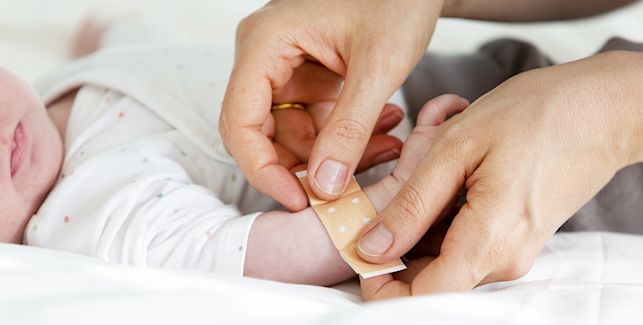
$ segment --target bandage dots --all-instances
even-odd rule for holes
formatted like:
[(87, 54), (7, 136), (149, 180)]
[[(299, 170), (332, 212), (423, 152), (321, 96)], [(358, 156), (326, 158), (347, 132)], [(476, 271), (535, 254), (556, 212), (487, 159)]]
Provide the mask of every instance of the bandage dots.
[(339, 232), (342, 233), (346, 232), (346, 230), (347, 230), (345, 226), (339, 226), (338, 229)]
[(330, 213), (332, 213), (336, 212), (336, 208), (335, 207), (331, 207), (326, 210)]
[(369, 216), (365, 216), (362, 220), (364, 224), (369, 224), (371, 222), (371, 218)]
[(360, 203), (360, 199), (358, 198), (354, 198), (350, 201), (354, 204), (358, 204)]

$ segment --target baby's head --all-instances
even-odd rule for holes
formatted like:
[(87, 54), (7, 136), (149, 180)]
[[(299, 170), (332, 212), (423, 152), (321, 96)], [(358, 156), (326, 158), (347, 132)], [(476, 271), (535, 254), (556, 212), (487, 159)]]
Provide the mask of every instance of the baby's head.
[(20, 243), (22, 239), (24, 228), (30, 218), (36, 211), (55, 182), (62, 160), (63, 149), (61, 137), (49, 116), (40, 98), (29, 85), (10, 72), (0, 67), (0, 242)]

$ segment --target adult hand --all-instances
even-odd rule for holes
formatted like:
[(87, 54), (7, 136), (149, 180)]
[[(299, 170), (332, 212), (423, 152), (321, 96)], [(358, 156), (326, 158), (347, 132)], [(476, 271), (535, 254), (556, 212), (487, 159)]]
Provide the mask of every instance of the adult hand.
[(275, 93), (289, 82), (296, 68), (309, 61), (317, 62), (345, 79), (339, 98), (315, 142), (310, 158), (308, 170), (313, 189), (321, 198), (332, 199), (341, 193), (355, 170), (386, 101), (402, 83), (425, 51), (442, 7), (442, 0), (429, 1), (421, 0), (359, 0), (355, 1), (333, 0), (324, 1), (308, 0), (275, 0), (242, 21), (238, 29), (236, 58), (224, 101), (220, 124), (220, 130), (226, 147), (235, 159), (251, 184), (260, 191), (274, 198), (291, 210), (303, 209), (307, 203), (305, 195), (296, 178), (280, 163), (270, 140), (261, 130), (269, 117)]
[(397, 195), (381, 213), (379, 221), (371, 224), (359, 242), (359, 253), (366, 260), (377, 263), (386, 262), (405, 254), (432, 225), (442, 210), (464, 184), (467, 189), (467, 201), (451, 224), (435, 260), (425, 259), (415, 262), (411, 272), (396, 279), (391, 274), (362, 281), (363, 296), (366, 300), (432, 293), (469, 290), (480, 284), (518, 278), (527, 272), (547, 239), (575, 212), (604, 186), (619, 168), (643, 160), (643, 55), (624, 52), (611, 52), (580, 61), (524, 73), (507, 81), (475, 102), (464, 112), (449, 120), (424, 159)]
[[(337, 100), (341, 83), (341, 77), (316, 63), (307, 62), (295, 69), (292, 77), (286, 85), (273, 92), (273, 101), (277, 103), (306, 103), (306, 109), (292, 109), (274, 110), (262, 128), (262, 132), (272, 140), (279, 164), (291, 171), (305, 169), (315, 140), (319, 131), (325, 124)], [(383, 108), (357, 169), (359, 171), (390, 160), (398, 158), (402, 147), (402, 142), (396, 137), (386, 134), (404, 119), (404, 111), (395, 104), (386, 104)]]

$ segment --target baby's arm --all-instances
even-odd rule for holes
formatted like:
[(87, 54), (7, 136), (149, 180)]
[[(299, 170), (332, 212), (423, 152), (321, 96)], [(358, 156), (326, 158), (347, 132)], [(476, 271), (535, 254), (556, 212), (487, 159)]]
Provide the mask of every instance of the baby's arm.
[(331, 285), (347, 279), (355, 275), (351, 268), (343, 261), (315, 212), (309, 207), (299, 212), (293, 213), (282, 211), (274, 211), (262, 214), (255, 220), (248, 240), (244, 272), (244, 276), (263, 278), (285, 282), (321, 285)]
[[(355, 273), (341, 257), (331, 240), (319, 218), (311, 207), (295, 213), (280, 211), (273, 211), (262, 214), (255, 221), (252, 227), (248, 241), (244, 271), (245, 276), (269, 279), (283, 282), (313, 284), (318, 285), (332, 285), (353, 277)], [(389, 179), (363, 190), (379, 212), (383, 207), (382, 202), (390, 198), (384, 185), (390, 183)]]
[[(264, 213), (257, 218), (252, 226), (248, 241), (243, 275), (286, 282), (322, 285), (331, 285), (347, 279), (355, 275), (351, 268), (343, 261), (318, 217), (311, 207), (294, 213), (275, 211)], [(464, 110), (468, 104), (465, 100), (453, 95), (444, 95), (436, 98), (428, 102), (419, 114), (418, 123), (405, 144), (399, 161), (392, 175), (386, 177), (376, 184), (362, 189), (377, 211), (381, 211), (399, 190), (428, 151), (439, 130), (438, 126), (450, 115)]]

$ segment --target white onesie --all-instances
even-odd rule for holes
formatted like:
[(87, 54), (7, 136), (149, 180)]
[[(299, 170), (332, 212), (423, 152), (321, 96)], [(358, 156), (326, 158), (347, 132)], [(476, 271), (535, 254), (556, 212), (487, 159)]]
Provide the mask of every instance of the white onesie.
[(26, 244), (79, 253), (118, 263), (180, 269), (197, 269), (242, 276), (247, 237), (257, 211), (274, 209), (278, 205), (251, 188), (223, 147), (217, 130), (220, 105), (232, 62), (229, 48), (217, 44), (173, 45), (137, 46), (105, 50), (92, 57), (75, 62), (47, 79), (38, 88), (47, 103), (70, 90), (81, 87), (72, 109), (64, 140), (65, 154), (61, 174), (53, 189), (26, 228), (25, 235)]
[[(74, 62), (46, 79), (37, 86), (46, 104), (73, 89), (80, 88), (71, 112), (64, 141), (65, 153), (61, 174), (53, 189), (25, 230), (25, 244), (79, 253), (122, 264), (181, 269), (203, 270), (242, 276), (248, 233), (259, 211), (275, 210), (279, 205), (250, 187), (223, 145), (218, 130), (220, 107), (232, 64), (232, 44), (213, 43), (181, 44), (174, 42), (134, 45), (103, 50), (88, 58)], [(366, 172), (360, 180), (371, 182), (390, 172), (390, 164)], [(409, 134), (402, 127), (401, 135)]]

